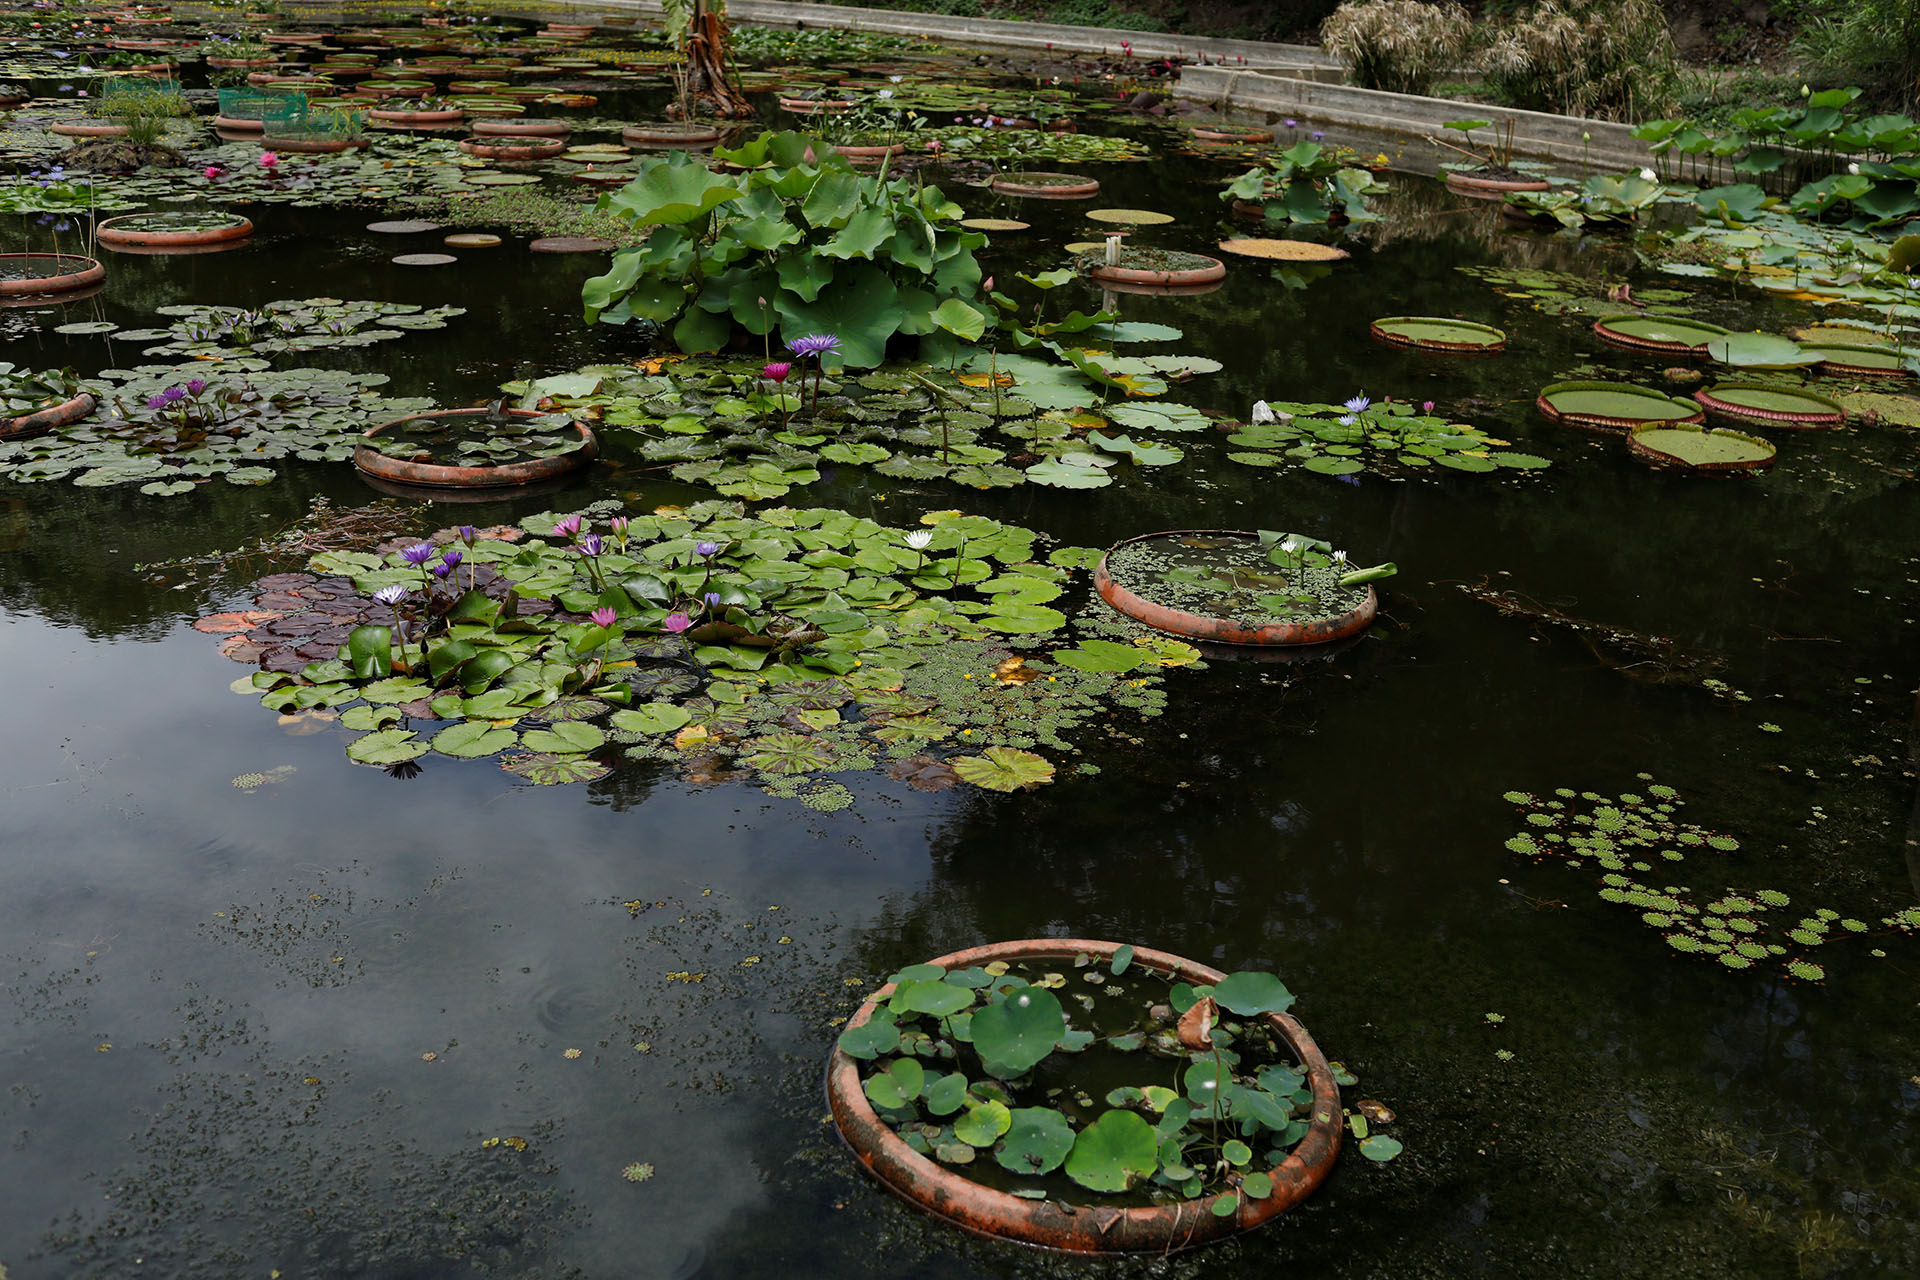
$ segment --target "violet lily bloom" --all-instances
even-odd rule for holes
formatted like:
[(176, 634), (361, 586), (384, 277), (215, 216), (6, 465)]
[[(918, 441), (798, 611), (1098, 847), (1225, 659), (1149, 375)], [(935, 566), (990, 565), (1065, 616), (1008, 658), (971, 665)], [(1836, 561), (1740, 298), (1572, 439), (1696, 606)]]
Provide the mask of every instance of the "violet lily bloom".
[(798, 357), (819, 356), (828, 352), (837, 351), (840, 346), (840, 340), (836, 334), (813, 334), (802, 336), (787, 344), (787, 348)]
[(408, 589), (398, 584), (393, 584), (382, 588), (373, 593), (373, 599), (377, 602), (390, 607), (396, 606), (408, 595)]
[(431, 544), (421, 543), (405, 548), (401, 553), (404, 560), (410, 565), (419, 566), (435, 556), (435, 549)]
[(690, 629), (693, 624), (689, 615), (684, 612), (676, 612), (667, 616), (662, 623), (664, 630), (672, 634), (681, 634)]
[(555, 522), (554, 530), (557, 535), (571, 538), (580, 532), (582, 525), (581, 517), (577, 514), (567, 516)]
[(603, 539), (598, 534), (588, 534), (578, 543), (577, 550), (582, 554), (589, 557), (597, 557), (603, 553), (605, 546)]
[(696, 553), (703, 557), (711, 558), (720, 552), (720, 543), (713, 541), (702, 541), (696, 544)]
[(450, 549), (442, 554), (441, 558), (444, 564), (450, 568), (461, 563), (464, 557), (462, 552), (457, 549)]

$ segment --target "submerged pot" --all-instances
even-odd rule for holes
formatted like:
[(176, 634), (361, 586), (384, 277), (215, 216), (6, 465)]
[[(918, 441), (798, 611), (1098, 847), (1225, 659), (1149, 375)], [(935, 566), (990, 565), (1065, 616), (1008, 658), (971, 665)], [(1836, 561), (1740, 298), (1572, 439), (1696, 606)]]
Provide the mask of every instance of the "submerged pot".
[(68, 400), (25, 415), (8, 419), (0, 418), (0, 439), (10, 439), (38, 434), (83, 418), (92, 411), (96, 403), (94, 396), (83, 392)]
[[(554, 479), (588, 466), (599, 454), (598, 438), (585, 424), (575, 420), (572, 425), (583, 443), (580, 448), (555, 456), (526, 459), (497, 466), (471, 466), (413, 461), (391, 457), (366, 444), (357, 445), (352, 463), (364, 475), (411, 487), (490, 489), (517, 487)], [(490, 412), (482, 407), (421, 413), (384, 423), (365, 433), (369, 438), (418, 418), (481, 417)], [(531, 410), (508, 410), (512, 417), (537, 418), (547, 415)]]
[[(1331, 1067), (1305, 1028), (1288, 1014), (1262, 1015), (1307, 1071), (1313, 1092), (1313, 1116), (1307, 1132), (1283, 1163), (1269, 1171), (1275, 1185), (1271, 1196), (1257, 1201), (1242, 1195), (1233, 1214), (1215, 1216), (1210, 1195), (1177, 1204), (1136, 1207), (1069, 1205), (1020, 1197), (981, 1185), (912, 1150), (877, 1114), (863, 1092), (857, 1061), (836, 1047), (828, 1068), (828, 1097), (837, 1128), (866, 1170), (889, 1190), (917, 1207), (975, 1234), (1078, 1254), (1168, 1253), (1209, 1243), (1259, 1226), (1305, 1198), (1328, 1176), (1338, 1155), (1344, 1119)], [(1120, 944), (1078, 939), (1036, 939), (989, 944), (940, 957), (930, 962), (952, 970), (1005, 962), (1060, 960), (1083, 955), (1110, 960)], [(1167, 953), (1136, 947), (1131, 964), (1193, 984), (1214, 984), (1226, 976), (1213, 968)], [(883, 986), (849, 1019), (848, 1026), (863, 1025), (895, 988)]]
[[(104, 266), (96, 259), (78, 255), (43, 253), (0, 253), (0, 297), (57, 294), (84, 288), (102, 281), (106, 275)], [(12, 274), (12, 268), (19, 268), (20, 274)]]
[[(1108, 568), (1108, 556), (1104, 554), (1094, 570), (1093, 581), (1098, 593), (1115, 610), (1157, 630), (1192, 639), (1221, 644), (1261, 646), (1297, 646), (1323, 644), (1359, 634), (1371, 625), (1378, 612), (1378, 592), (1369, 584), (1364, 602), (1343, 614), (1252, 627), (1230, 619), (1194, 613), (1146, 600), (1115, 580)], [(1116, 543), (1114, 549), (1149, 539), (1182, 534), (1228, 538), (1257, 538), (1256, 533), (1226, 530), (1183, 530), (1150, 533)]]

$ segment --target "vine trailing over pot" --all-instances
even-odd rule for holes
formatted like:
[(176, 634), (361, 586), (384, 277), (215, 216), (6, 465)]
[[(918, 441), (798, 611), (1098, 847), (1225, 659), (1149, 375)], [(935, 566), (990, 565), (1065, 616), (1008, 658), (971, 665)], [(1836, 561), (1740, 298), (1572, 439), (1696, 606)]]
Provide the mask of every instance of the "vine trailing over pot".
[(983, 274), (973, 255), (987, 237), (957, 226), (965, 211), (934, 187), (860, 172), (825, 144), (795, 132), (769, 133), (717, 156), (747, 170), (742, 174), (719, 175), (682, 153), (647, 160), (632, 183), (601, 198), (599, 209), (652, 232), (644, 244), (618, 252), (608, 273), (589, 279), (581, 290), (587, 321), (620, 324), (637, 317), (659, 323), (682, 352), (716, 352), (740, 329), (757, 336), (778, 330), (787, 341), (812, 333), (833, 333), (841, 340), (836, 362), (865, 369), (879, 365), (893, 335), (920, 336), (942, 331), (977, 337), (987, 318), (973, 303)]
[[(911, 1149), (953, 1168), (990, 1156), (1021, 1198), (1103, 1203), (1208, 1201), (1210, 1212), (1223, 1218), (1276, 1192), (1275, 1169), (1315, 1124), (1331, 1120), (1316, 1104), (1311, 1063), (1301, 1061), (1267, 1015), (1287, 1013), (1296, 998), (1273, 973), (1241, 971), (1198, 986), (1135, 963), (1135, 948), (1121, 945), (1103, 964), (1085, 953), (1073, 958), (1077, 981), (1040, 960), (998, 960), (976, 967), (909, 966), (890, 977), (891, 991), (865, 1020), (840, 1034), (837, 1048), (862, 1064), (862, 1092), (877, 1114)], [(1389, 1160), (1402, 1149), (1394, 1139), (1368, 1134), (1364, 1118), (1353, 1126), (1369, 1159)], [(1334, 1064), (1333, 1079), (1351, 1085), (1353, 1077)], [(985, 1180), (1010, 1185), (999, 1172)]]

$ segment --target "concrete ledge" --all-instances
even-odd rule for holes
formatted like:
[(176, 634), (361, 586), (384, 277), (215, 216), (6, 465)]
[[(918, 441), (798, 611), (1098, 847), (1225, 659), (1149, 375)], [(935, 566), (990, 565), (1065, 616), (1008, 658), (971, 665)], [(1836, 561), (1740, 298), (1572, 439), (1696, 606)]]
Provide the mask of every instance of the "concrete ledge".
[(1556, 160), (1598, 168), (1640, 168), (1653, 162), (1648, 144), (1631, 136), (1631, 125), (1511, 109), (1317, 82), (1298, 77), (1212, 66), (1190, 66), (1183, 69), (1176, 90), (1179, 97), (1216, 103), (1222, 108), (1282, 116), (1316, 124), (1350, 125), (1411, 140), (1432, 136), (1458, 143), (1459, 136), (1443, 129), (1444, 121), (1468, 118), (1489, 119), (1502, 128), (1509, 119), (1515, 121), (1514, 154), (1523, 158)]

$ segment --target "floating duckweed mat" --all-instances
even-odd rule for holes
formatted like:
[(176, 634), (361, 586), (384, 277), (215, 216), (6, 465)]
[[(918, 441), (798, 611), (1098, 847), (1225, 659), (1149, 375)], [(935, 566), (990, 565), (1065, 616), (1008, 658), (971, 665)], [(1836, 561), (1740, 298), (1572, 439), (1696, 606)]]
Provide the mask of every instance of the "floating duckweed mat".
[(223, 653), (264, 669), (245, 683), (273, 711), (339, 710), (355, 763), (394, 767), (426, 756), (499, 757), (502, 766), (538, 784), (594, 780), (609, 771), (611, 757), (673, 765), (701, 778), (752, 777), (773, 793), (842, 808), (846, 789), (828, 775), (878, 769), (923, 791), (968, 784), (1007, 792), (1047, 784), (1069, 770), (1041, 752), (1075, 754), (1069, 734), (1126, 708), (1152, 716), (1164, 706), (1163, 670), (1198, 663), (1199, 651), (1093, 608), (1077, 619), (1056, 607), (1100, 553), (1083, 547), (1042, 552), (1032, 531), (953, 511), (928, 514), (911, 534), (834, 510), (778, 508), (750, 517), (726, 502), (612, 522), (610, 501), (571, 521), (548, 513), (495, 529), (445, 531), (424, 543), (318, 554), (309, 572), (260, 579), (251, 608), (201, 619), (198, 629), (226, 636)]
[(1505, 331), (1486, 325), (1446, 318), (1397, 316), (1377, 319), (1370, 326), (1371, 335), (1381, 342), (1426, 350), (1467, 354), (1492, 354), (1505, 349), (1508, 339)]
[(1595, 321), (1592, 329), (1601, 338), (1617, 345), (1636, 349), (1685, 354), (1697, 352), (1714, 339), (1726, 335), (1729, 331), (1719, 326), (1677, 317), (1628, 314), (1607, 316)]
[[(1730, 889), (1717, 899), (1691, 885), (1660, 882), (1674, 878), (1700, 879), (1703, 873), (1697, 865), (1683, 873), (1679, 864), (1740, 852), (1741, 841), (1682, 820), (1679, 794), (1643, 773), (1636, 775), (1644, 785), (1616, 798), (1561, 787), (1547, 797), (1511, 790), (1503, 798), (1521, 809), (1526, 825), (1505, 843), (1509, 851), (1538, 860), (1550, 857), (1601, 872), (1600, 898), (1638, 911), (1644, 924), (1662, 933), (1669, 946), (1683, 954), (1708, 958), (1733, 971), (1776, 965), (1797, 980), (1816, 982), (1826, 978), (1825, 966), (1806, 958), (1813, 949), (1847, 936), (1863, 937), (1877, 931), (1869, 922), (1825, 907), (1794, 916), (1789, 895), (1772, 889)], [(1920, 908), (1908, 908), (1879, 919), (1879, 933), (1920, 933)]]
[(1657, 390), (1626, 383), (1599, 381), (1574, 381), (1550, 384), (1540, 392), (1535, 403), (1542, 415), (1555, 422), (1625, 431), (1646, 422), (1698, 423), (1704, 416), (1700, 405)]
[(1741, 471), (1762, 469), (1774, 463), (1776, 449), (1770, 442), (1742, 433), (1693, 425), (1660, 425), (1636, 427), (1629, 436), (1630, 451), (1637, 457), (1656, 465), (1704, 471)]
[(1846, 410), (1839, 402), (1812, 392), (1790, 387), (1756, 382), (1723, 382), (1693, 394), (1711, 416), (1743, 422), (1786, 427), (1837, 427), (1844, 423)]
[(1266, 411), (1229, 438), (1230, 443), (1255, 452), (1233, 451), (1226, 456), (1244, 465), (1273, 468), (1296, 463), (1310, 471), (1339, 477), (1372, 469), (1387, 472), (1436, 466), (1464, 472), (1525, 471), (1548, 467), (1549, 459), (1505, 448), (1507, 444), (1470, 425), (1450, 422), (1445, 418), (1401, 402), (1373, 406), (1362, 396), (1344, 405), (1289, 402), (1262, 402)]

